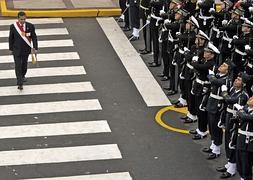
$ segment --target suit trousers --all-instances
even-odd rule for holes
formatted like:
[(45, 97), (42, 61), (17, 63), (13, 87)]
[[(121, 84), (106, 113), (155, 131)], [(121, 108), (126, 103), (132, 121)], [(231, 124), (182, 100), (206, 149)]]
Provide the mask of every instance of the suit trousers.
[(163, 74), (168, 77), (169, 77), (169, 67), (170, 69), (169, 64), (169, 55), (167, 50), (168, 46), (168, 40), (164, 40), (162, 43), (161, 50), (162, 48), (161, 53), (162, 53), (163, 67)]
[(159, 40), (158, 42), (159, 34), (159, 29), (156, 25), (155, 27), (155, 24), (150, 24), (151, 28), (151, 34), (153, 49), (153, 53), (154, 63), (158, 64), (159, 62)]
[(23, 83), (23, 79), (25, 76), (27, 72), (27, 66), (28, 58), (29, 54), (27, 55), (14, 55), (15, 66), (15, 70), (17, 81), (17, 85), (22, 85)]
[(133, 28), (139, 29), (140, 27), (140, 19), (139, 10), (139, 6), (137, 5), (130, 6), (132, 5), (130, 5), (129, 11), (130, 9), (130, 14), (131, 24)]
[(213, 140), (215, 145), (218, 146), (222, 144), (222, 139), (223, 133), (222, 129), (218, 127), (219, 117), (220, 119), (220, 114), (219, 112), (215, 113), (212, 113), (208, 112), (208, 121), (209, 131), (211, 136), (211, 140)]
[(229, 162), (234, 163), (236, 163), (236, 154), (235, 149), (231, 149), (229, 148), (229, 144), (231, 140), (232, 132), (231, 134), (231, 129), (232, 129), (234, 124), (231, 121), (231, 119), (233, 115), (232, 113), (228, 113), (227, 111), (226, 115), (225, 130), (225, 146), (226, 158), (229, 159)]
[(198, 123), (198, 129), (202, 132), (206, 132), (207, 130), (207, 126), (208, 122), (207, 117), (207, 112), (206, 110), (202, 111), (204, 110), (200, 110), (200, 107), (203, 101), (204, 96), (201, 93), (201, 95), (199, 94), (195, 96), (195, 107), (197, 111)]
[(243, 150), (238, 149), (236, 152), (236, 159), (237, 169), (241, 177), (245, 180), (252, 180), (252, 172), (253, 156), (253, 152), (251, 152)]
[[(150, 51), (152, 50), (151, 39), (151, 37), (150, 24), (148, 25), (147, 26), (143, 28), (143, 35), (145, 46), (145, 50)], [(143, 27), (147, 22), (147, 15), (146, 10), (140, 8), (140, 18), (142, 19)]]

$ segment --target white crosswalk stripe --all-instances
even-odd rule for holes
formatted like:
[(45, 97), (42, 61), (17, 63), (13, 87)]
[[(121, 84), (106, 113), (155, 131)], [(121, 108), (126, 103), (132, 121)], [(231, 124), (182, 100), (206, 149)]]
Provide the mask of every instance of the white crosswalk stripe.
[[(39, 48), (45, 48), (60, 47), (69, 47), (74, 46), (73, 41), (71, 39), (68, 39), (64, 40), (45, 40), (39, 41)], [(6, 42), (2, 43), (0, 43), (0, 50), (5, 50), (9, 49), (9, 44)]]
[[(36, 25), (37, 24), (44, 24), (48, 28), (37, 28), (36, 32), (38, 36), (44, 36), (43, 39), (49, 39), (39, 41), (39, 49), (44, 48), (42, 52), (37, 55), (38, 62), (51, 62), (49, 63), (41, 63), (40, 66), (29, 68), (26, 75), (28, 82), (24, 84), (24, 89), (21, 91), (14, 85), (5, 86), (1, 83), (0, 90), (0, 97), (7, 100), (0, 105), (0, 117), (7, 118), (12, 121), (14, 115), (21, 119), (27, 116), (36, 114), (37, 118), (33, 117), (35, 122), (27, 124), (22, 122), (16, 121), (15, 125), (0, 126), (0, 140), (8, 141), (10, 144), (17, 140), (29, 142), (20, 149), (13, 144), (13, 148), (0, 151), (0, 166), (24, 166), (31, 165), (35, 167), (43, 164), (43, 166), (50, 170), (46, 177), (41, 176), (35, 179), (70, 180), (133, 180), (129, 172), (115, 172), (111, 169), (111, 173), (82, 175), (73, 173), (68, 176), (54, 172), (53, 164), (56, 163), (66, 165), (77, 162), (79, 163), (92, 161), (99, 164), (101, 161), (122, 160), (120, 149), (115, 142), (104, 142), (103, 139), (99, 143), (94, 140), (91, 144), (79, 139), (72, 142), (72, 138), (91, 136), (109, 136), (112, 132), (106, 117), (95, 119), (84, 116), (80, 118), (79, 114), (84, 114), (89, 112), (96, 113), (102, 112), (102, 107), (99, 100), (92, 96), (81, 96), (80, 94), (91, 95), (96, 94), (91, 81), (83, 81), (82, 77), (86, 76), (86, 72), (84, 67), (77, 64), (80, 59), (79, 54), (73, 51), (74, 43), (71, 38), (59, 35), (69, 35), (69, 31), (61, 26), (57, 28), (54, 27), (50, 28), (50, 24), (61, 24), (65, 22), (60, 18), (35, 18), (26, 20)], [(11, 67), (14, 63), (13, 56), (4, 54), (0, 56), (0, 63), (5, 68), (0, 71), (0, 82), (11, 79), (16, 79), (15, 70)], [(67, 145), (60, 142), (54, 142), (44, 148), (36, 145), (35, 149), (33, 139), (42, 138), (46, 141), (47, 138), (69, 141)], [(5, 27), (0, 32), (0, 36), (3, 40), (0, 43), (0, 50), (7, 50), (9, 45), (5, 38), (9, 36), (9, 31)], [(0, 26), (7, 26), (15, 22), (16, 19), (0, 20)], [(62, 114), (67, 112), (74, 118), (77, 113), (77, 119), (68, 120)], [(40, 81), (46, 80), (42, 84), (37, 82), (36, 84), (29, 78), (35, 78), (40, 77)], [(62, 52), (62, 48), (57, 47), (66, 47), (73, 50)], [(54, 78), (52, 83), (47, 82), (48, 77), (58, 77)], [(8, 104), (8, 99), (15, 99), (17, 102)], [(45, 101), (40, 98), (45, 96), (52, 99)], [(62, 38), (57, 40), (50, 40), (54, 36)], [(46, 118), (43, 122), (38, 117), (42, 116)], [(57, 95), (57, 100), (53, 100), (53, 95)], [(79, 99), (73, 100), (72, 95), (75, 98), (80, 95)], [(75, 165), (71, 165), (70, 170), (75, 168)], [(33, 180), (33, 178), (26, 177), (27, 180)], [(54, 82), (59, 78), (61, 82)], [(72, 61), (75, 65), (69, 66)], [(62, 117), (64, 122), (59, 121)], [(57, 117), (51, 120), (52, 116)], [(54, 67), (49, 66), (54, 63)], [(31, 56), (28, 61), (31, 62)]]
[(90, 82), (76, 82), (72, 83), (64, 83), (50, 84), (30, 85), (26, 85), (24, 90), (21, 91), (16, 88), (16, 86), (14, 87), (15, 86), (0, 87), (0, 96), (9, 96), (24, 95), (43, 94), (62, 93), (66, 93), (85, 92), (89, 92), (94, 91), (94, 89), (91, 84)]
[[(39, 62), (42, 61), (50, 61), (67, 60), (75, 60), (80, 59), (80, 58), (77, 52), (65, 52), (61, 53), (47, 53), (37, 54), (37, 58)], [(11, 55), (6, 55), (4, 56), (0, 56), (0, 63), (13, 63), (14, 61), (13, 56)], [(30, 55), (29, 60), (30, 63), (32, 60)]]
[[(27, 19), (27, 21), (33, 24), (54, 24), (63, 23), (63, 22), (62, 18), (30, 18), (32, 19)], [(12, 24), (18, 20), (14, 19), (10, 19), (8, 20), (0, 20), (0, 26), (8, 26)]]
[(88, 175), (75, 176), (61, 177), (45, 178), (29, 179), (25, 179), (28, 180), (132, 180), (132, 178), (128, 172), (120, 172), (118, 173), (112, 173), (104, 174)]
[(21, 165), (31, 164), (54, 163), (67, 162), (90, 161), (94, 160), (117, 159), (121, 159), (122, 157), (119, 149), (116, 144), (108, 144), (104, 145), (81, 146), (73, 147), (56, 148), (34, 149), (23, 150), (7, 151), (0, 151), (0, 166)]
[[(44, 36), (48, 35), (46, 36), (59, 35), (67, 35), (69, 34), (66, 28), (49, 28), (47, 29), (36, 29), (36, 35), (39, 36)], [(0, 37), (8, 37), (9, 35), (9, 30), (7, 31), (0, 31)]]
[[(59, 67), (41, 68), (32, 68), (28, 70), (26, 77), (38, 77), (55, 76), (63, 76), (78, 75), (82, 75), (86, 74), (85, 70), (84, 70), (83, 66), (69, 66), (67, 67)], [(0, 79), (7, 79), (16, 78), (14, 70), (1, 70), (0, 73)]]
[(77, 134), (81, 134), (100, 133), (111, 132), (110, 128), (106, 120), (98, 120), (96, 121), (79, 122), (59, 123), (46, 124), (28, 125), (12, 126), (4, 127), (0, 127), (0, 139), (13, 138), (29, 137), (48, 136), (70, 135)]
[(33, 114), (40, 113), (38, 114), (47, 113), (65, 112), (80, 111), (103, 110), (98, 100), (94, 99), (89, 99), (91, 100), (75, 100), (51, 102), (28, 103), (24, 104), (22, 104), (0, 105), (0, 116), (15, 115), (29, 114)]

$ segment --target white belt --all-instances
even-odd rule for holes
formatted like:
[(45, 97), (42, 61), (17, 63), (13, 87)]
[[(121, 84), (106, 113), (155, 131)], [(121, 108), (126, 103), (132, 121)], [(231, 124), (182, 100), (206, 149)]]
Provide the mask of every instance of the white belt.
[(232, 38), (230, 38), (223, 36), (223, 40), (225, 40), (229, 42), (230, 44), (232, 42)]
[(236, 110), (234, 110), (230, 108), (227, 107), (226, 111), (227, 109), (227, 113), (228, 112), (233, 114), (234, 116), (236, 114)]
[(247, 65), (249, 68), (253, 68), (253, 64), (248, 63)]
[(204, 20), (213, 19), (215, 17), (209, 16), (203, 16), (199, 15), (199, 18)]
[(249, 137), (253, 137), (253, 132), (244, 131), (240, 129), (239, 128), (238, 133)]
[(184, 54), (184, 51), (183, 50), (179, 48), (179, 51), (177, 51), (181, 54)]
[(198, 78), (196, 78), (196, 82), (202, 85), (207, 84), (211, 83), (209, 81), (205, 81), (201, 80)]
[(237, 53), (243, 56), (248, 55), (244, 52), (243, 52), (236, 48), (235, 51)]
[(223, 97), (216, 95), (212, 93), (211, 92), (210, 97), (211, 97), (218, 100), (222, 100), (223, 98)]
[(191, 64), (187, 63), (186, 66), (191, 69), (195, 69), (194, 68)]

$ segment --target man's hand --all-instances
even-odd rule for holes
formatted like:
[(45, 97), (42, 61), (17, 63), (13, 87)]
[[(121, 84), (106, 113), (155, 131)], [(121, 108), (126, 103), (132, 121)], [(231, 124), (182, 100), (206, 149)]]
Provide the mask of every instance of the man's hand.
[(226, 85), (222, 85), (221, 88), (222, 93), (223, 92), (228, 90), (227, 86)]
[(183, 49), (185, 53), (187, 53), (191, 51), (186, 47), (183, 48)]
[(251, 49), (252, 48), (248, 45), (245, 45), (245, 49), (246, 51)]
[(215, 12), (215, 9), (214, 8), (210, 8), (209, 10), (209, 14), (210, 12), (211, 14)]
[(36, 48), (31, 48), (33, 49), (31, 50), (33, 54), (37, 54), (38, 50), (34, 49)]
[(209, 71), (209, 75), (214, 75), (214, 71), (210, 70)]
[(236, 103), (235, 105), (234, 103), (234, 107), (238, 110), (244, 109), (242, 108), (244, 107), (240, 105)]
[(222, 24), (223, 26), (227, 25), (228, 21), (226, 20), (222, 20)]
[(234, 34), (233, 39), (238, 39), (238, 37), (239, 36), (235, 35)]
[(192, 61), (194, 62), (198, 61), (199, 57), (197, 56), (193, 56)]

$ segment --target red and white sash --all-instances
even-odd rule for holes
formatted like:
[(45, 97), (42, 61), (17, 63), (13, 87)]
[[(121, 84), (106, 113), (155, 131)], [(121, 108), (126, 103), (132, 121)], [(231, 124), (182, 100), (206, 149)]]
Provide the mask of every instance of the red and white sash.
[(21, 37), (27, 44), (29, 46), (32, 48), (33, 48), (31, 42), (31, 37), (30, 39), (27, 35), (26, 37), (26, 34), (24, 30), (17, 21), (15, 24), (14, 22), (14, 26), (18, 33)]
[[(18, 33), (21, 37), (27, 44), (29, 47), (33, 48), (33, 46), (31, 42), (31, 38), (26, 35), (25, 31), (20, 25), (17, 21), (15, 24), (14, 22), (14, 26)], [(32, 63), (35, 64), (37, 63), (37, 54), (36, 56), (35, 52), (32, 51), (31, 53), (32, 57)]]

